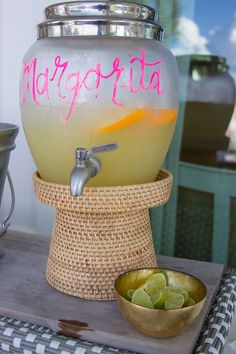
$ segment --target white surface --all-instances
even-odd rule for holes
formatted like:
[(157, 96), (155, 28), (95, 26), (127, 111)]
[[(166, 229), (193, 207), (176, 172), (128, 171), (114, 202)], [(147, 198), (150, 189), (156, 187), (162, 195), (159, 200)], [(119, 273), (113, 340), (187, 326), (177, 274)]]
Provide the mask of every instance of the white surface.
[[(22, 59), (24, 54), (36, 39), (36, 25), (43, 20), (43, 9), (48, 5), (54, 3), (54, 1), (46, 0), (38, 0), (37, 2), (30, 0), (13, 1), (5, 0), (1, 0), (0, 25), (0, 121), (16, 124), (20, 127), (20, 131), (16, 141), (17, 147), (11, 154), (9, 167), (16, 193), (16, 204), (13, 216), (11, 220), (13, 229), (24, 230), (35, 233), (48, 235), (51, 231), (54, 210), (43, 205), (36, 201), (33, 190), (32, 183), (32, 173), (36, 169), (32, 159), (26, 142), (21, 123), (19, 103), (19, 79)], [(9, 189), (6, 182), (4, 194), (1, 207), (1, 218), (7, 215), (9, 209), (10, 199)]]

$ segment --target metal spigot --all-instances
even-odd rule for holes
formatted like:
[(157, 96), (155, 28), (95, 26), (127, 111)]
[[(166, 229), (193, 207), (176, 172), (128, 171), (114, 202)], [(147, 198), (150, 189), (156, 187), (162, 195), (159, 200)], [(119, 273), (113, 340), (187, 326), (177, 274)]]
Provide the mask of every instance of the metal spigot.
[(74, 197), (78, 197), (82, 195), (85, 184), (93, 177), (97, 175), (101, 169), (101, 163), (99, 159), (94, 154), (113, 151), (119, 146), (115, 143), (110, 143), (112, 144), (108, 144), (92, 147), (91, 149), (87, 149), (82, 147), (76, 149), (76, 165), (72, 171), (70, 179), (70, 194)]

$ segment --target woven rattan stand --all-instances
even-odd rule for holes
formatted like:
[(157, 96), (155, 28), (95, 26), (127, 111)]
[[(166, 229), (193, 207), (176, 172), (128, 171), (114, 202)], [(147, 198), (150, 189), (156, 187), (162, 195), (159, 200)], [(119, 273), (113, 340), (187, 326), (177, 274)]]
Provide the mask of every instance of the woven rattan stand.
[(46, 277), (49, 283), (55, 288), (64, 293), (87, 299), (98, 300), (114, 300), (114, 280), (120, 273), (136, 268), (156, 266), (156, 260), (149, 217), (149, 208), (161, 205), (167, 202), (171, 189), (172, 177), (169, 172), (161, 170), (156, 181), (152, 183), (128, 186), (108, 187), (91, 187), (85, 188), (82, 197), (76, 198), (70, 196), (69, 186), (50, 183), (42, 180), (36, 172), (33, 177), (36, 195), (41, 202), (56, 207), (56, 214), (47, 266)]

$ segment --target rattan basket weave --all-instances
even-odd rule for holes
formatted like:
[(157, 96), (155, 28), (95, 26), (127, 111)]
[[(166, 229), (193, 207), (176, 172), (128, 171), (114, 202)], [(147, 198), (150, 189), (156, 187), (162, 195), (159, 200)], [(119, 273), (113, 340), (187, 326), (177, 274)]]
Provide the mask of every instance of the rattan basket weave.
[(156, 266), (156, 258), (153, 243), (149, 215), (149, 208), (166, 203), (169, 197), (172, 181), (172, 177), (169, 172), (161, 170), (156, 181), (152, 183), (136, 185), (111, 187), (86, 187), (81, 197), (75, 198), (70, 196), (69, 186), (50, 183), (42, 180), (36, 172), (33, 177), (36, 196), (44, 203), (56, 207), (56, 214), (47, 266), (46, 277), (49, 283), (57, 289), (65, 293), (87, 299), (100, 300), (109, 300), (114, 299), (114, 280), (120, 273), (136, 268)]

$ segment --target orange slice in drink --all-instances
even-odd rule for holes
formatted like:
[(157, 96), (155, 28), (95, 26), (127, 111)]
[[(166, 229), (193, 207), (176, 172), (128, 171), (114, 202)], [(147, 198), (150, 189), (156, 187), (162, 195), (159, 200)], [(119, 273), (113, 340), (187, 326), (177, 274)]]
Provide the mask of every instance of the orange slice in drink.
[(139, 121), (143, 119), (149, 114), (150, 110), (148, 109), (143, 108), (139, 108), (133, 112), (115, 123), (104, 127), (99, 130), (99, 133), (108, 133), (116, 131), (126, 127)]
[(158, 126), (161, 125), (167, 124), (175, 121), (177, 117), (177, 110), (175, 109), (153, 109), (151, 114), (150, 114), (149, 118), (146, 123), (148, 128), (153, 128)]
[(161, 125), (167, 124), (176, 120), (177, 112), (175, 109), (157, 109), (139, 108), (125, 117), (114, 123), (109, 125), (102, 128), (97, 132), (102, 133), (111, 133), (129, 126), (135, 123), (139, 122), (143, 120), (147, 128), (152, 128)]

